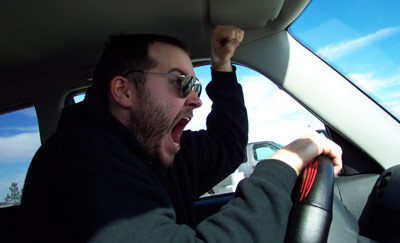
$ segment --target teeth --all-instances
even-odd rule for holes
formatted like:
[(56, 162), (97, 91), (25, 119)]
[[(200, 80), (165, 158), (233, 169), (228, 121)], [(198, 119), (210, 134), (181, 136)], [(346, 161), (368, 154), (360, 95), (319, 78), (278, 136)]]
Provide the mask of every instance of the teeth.
[(189, 117), (184, 117), (185, 120), (190, 121), (192, 119)]

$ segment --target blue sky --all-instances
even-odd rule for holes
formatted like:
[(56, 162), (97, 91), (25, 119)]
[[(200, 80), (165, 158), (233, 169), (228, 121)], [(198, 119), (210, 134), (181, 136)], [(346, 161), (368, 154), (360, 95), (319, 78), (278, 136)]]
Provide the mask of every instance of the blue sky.
[(398, 15), (400, 8), (399, 0), (357, 0), (347, 1), (343, 0), (335, 1), (314, 1), (307, 7), (306, 12), (300, 16), (290, 29), (295, 37), (338, 70), (396, 116), (400, 120), (400, 19)]
[[(400, 2), (396, 0), (338, 0), (334, 1), (318, 0), (312, 0), (305, 13), (300, 16), (290, 30), (293, 35), (310, 49), (319, 55), (394, 114), (400, 119), (400, 20), (397, 15), (400, 11)], [(237, 74), (245, 93), (245, 100), (248, 111), (250, 125), (249, 138), (250, 142), (268, 140), (285, 144), (302, 135), (305, 131), (323, 128), (323, 124), (313, 117), (291, 98), (264, 77), (255, 72), (242, 67), (238, 67)], [(34, 153), (40, 145), (37, 121), (34, 108), (29, 108), (22, 111), (0, 115), (0, 202), (4, 200), (11, 182), (17, 182), (21, 188), (28, 167)], [(203, 91), (202, 95), (203, 107), (194, 111), (194, 118), (189, 125), (188, 129), (196, 130), (205, 128), (205, 119), (211, 108), (211, 102)], [(205, 88), (210, 79), (210, 73), (209, 66), (196, 68), (195, 72)], [(268, 114), (264, 111), (268, 106)]]
[(8, 187), (10, 186), (12, 182), (17, 182), (20, 189), (23, 184), (27, 170), (33, 155), (40, 145), (40, 142), (38, 126), (35, 109), (33, 107), (14, 112), (0, 115), (0, 202), (5, 200), (3, 199), (9, 191)]

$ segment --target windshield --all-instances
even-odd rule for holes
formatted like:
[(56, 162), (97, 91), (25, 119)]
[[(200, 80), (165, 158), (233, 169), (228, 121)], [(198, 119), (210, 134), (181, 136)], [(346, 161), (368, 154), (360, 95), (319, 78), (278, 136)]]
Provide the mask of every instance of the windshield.
[(306, 9), (296, 21), (290, 26), (289, 31), (295, 38), (336, 69), (383, 107), (400, 121), (400, 19), (397, 15), (400, 11), (400, 0), (339, 0), (333, 1), (315, 0), (310, 2)]

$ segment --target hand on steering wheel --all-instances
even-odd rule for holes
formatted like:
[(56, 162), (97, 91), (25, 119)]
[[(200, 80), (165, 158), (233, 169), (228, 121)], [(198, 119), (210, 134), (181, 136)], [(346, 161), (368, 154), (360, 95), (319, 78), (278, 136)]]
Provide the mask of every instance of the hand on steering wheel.
[(272, 159), (276, 159), (282, 161), (292, 167), (296, 172), (298, 176), (300, 173), (307, 164), (315, 159), (318, 155), (326, 155), (330, 157), (332, 161), (333, 165), (334, 174), (337, 175), (340, 171), (342, 167), (342, 151), (340, 147), (336, 144), (322, 135), (315, 132), (294, 141), (281, 149), (268, 158)]
[(285, 242), (296, 242), (300, 243), (317, 242), (326, 242), (332, 217), (333, 183), (333, 176), (338, 174), (342, 167), (342, 151), (340, 147), (325, 137), (317, 133), (314, 133), (296, 140), (275, 153), (270, 158), (282, 161), (292, 167), (298, 175), (302, 172), (301, 180), (301, 184), (294, 190), (297, 194), (291, 212), (286, 234)]

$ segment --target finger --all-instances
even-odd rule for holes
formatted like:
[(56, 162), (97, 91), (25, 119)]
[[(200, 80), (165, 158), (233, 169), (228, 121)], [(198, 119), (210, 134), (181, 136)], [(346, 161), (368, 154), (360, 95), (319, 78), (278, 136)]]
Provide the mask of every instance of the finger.
[(319, 139), (323, 140), (321, 142), (322, 146), (322, 154), (329, 156), (332, 159), (334, 172), (335, 176), (338, 175), (338, 174), (342, 168), (342, 148), (332, 141), (326, 138), (321, 135), (321, 136)]
[(218, 26), (213, 30), (214, 39), (220, 42), (229, 42), (233, 40), (237, 40), (240, 43), (243, 39), (244, 35), (244, 31), (236, 27), (233, 26), (229, 26), (222, 25)]
[(238, 28), (234, 28), (230, 30), (231, 32), (232, 33), (228, 34), (229, 38), (226, 39), (226, 41), (234, 43), (236, 47), (240, 45), (239, 44), (243, 41), (244, 33), (244, 31)]
[(233, 26), (224, 25), (216, 26), (212, 32), (211, 41), (212, 46), (211, 47), (211, 61), (212, 65), (215, 70), (226, 71), (231, 71), (232, 67), (230, 61), (235, 52), (236, 48), (239, 46), (241, 41), (243, 40), (244, 32), (240, 29)]
[(326, 139), (326, 140), (328, 144), (326, 148), (325, 149), (324, 154), (325, 154), (332, 158), (334, 168), (334, 172), (336, 176), (340, 171), (342, 167), (342, 152), (341, 148), (330, 140)]
[(235, 34), (235, 39), (239, 41), (239, 43), (243, 41), (244, 35), (244, 31), (240, 29), (237, 28), (236, 33), (235, 31), (236, 36)]
[(228, 42), (235, 39), (235, 32), (233, 30), (229, 29), (225, 29), (225, 30), (219, 32), (216, 37), (217, 41), (222, 42)]
[(341, 147), (329, 140), (332, 143), (331, 154), (334, 154), (336, 157), (333, 159), (334, 173), (336, 177), (342, 169), (343, 165), (342, 158), (342, 152), (343, 154)]

